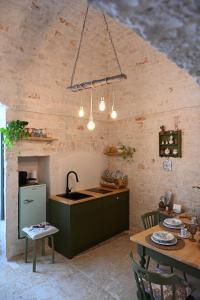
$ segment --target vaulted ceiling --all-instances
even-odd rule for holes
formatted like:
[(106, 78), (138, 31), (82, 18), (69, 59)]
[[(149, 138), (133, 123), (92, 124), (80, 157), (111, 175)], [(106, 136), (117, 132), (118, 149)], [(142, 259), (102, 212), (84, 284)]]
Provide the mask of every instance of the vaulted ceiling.
[(180, 67), (185, 69), (194, 77), (198, 84), (200, 84), (200, 68), (199, 64), (200, 48), (200, 0), (164, 0), (166, 1), (158, 0), (89, 0), (90, 3), (103, 10), (107, 13), (135, 31), (152, 45), (161, 51), (166, 53), (168, 57), (176, 63)]

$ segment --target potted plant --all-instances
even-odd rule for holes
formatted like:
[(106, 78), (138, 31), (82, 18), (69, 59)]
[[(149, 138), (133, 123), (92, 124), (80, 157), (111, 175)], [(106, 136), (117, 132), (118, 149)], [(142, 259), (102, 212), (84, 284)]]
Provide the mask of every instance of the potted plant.
[(7, 149), (12, 149), (14, 142), (16, 142), (20, 140), (21, 138), (25, 138), (28, 137), (28, 134), (26, 130), (25, 131), (25, 126), (29, 125), (27, 121), (15, 120), (13, 120), (7, 124), (5, 128), (0, 128), (0, 133), (4, 134), (3, 135), (3, 143), (6, 145)]
[(136, 152), (135, 148), (130, 146), (127, 146), (123, 144), (119, 144), (118, 149), (118, 151), (123, 158), (124, 159), (128, 161), (128, 162), (132, 162), (133, 160), (134, 151), (135, 152)]

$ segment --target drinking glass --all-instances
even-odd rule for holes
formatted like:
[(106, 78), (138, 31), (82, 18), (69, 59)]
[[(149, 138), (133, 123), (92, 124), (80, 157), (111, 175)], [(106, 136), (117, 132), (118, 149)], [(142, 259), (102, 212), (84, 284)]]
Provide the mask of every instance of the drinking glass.
[(196, 241), (194, 237), (195, 233), (196, 235), (197, 229), (197, 224), (189, 224), (188, 229), (188, 230), (191, 234), (190, 242), (191, 241), (193, 242)]

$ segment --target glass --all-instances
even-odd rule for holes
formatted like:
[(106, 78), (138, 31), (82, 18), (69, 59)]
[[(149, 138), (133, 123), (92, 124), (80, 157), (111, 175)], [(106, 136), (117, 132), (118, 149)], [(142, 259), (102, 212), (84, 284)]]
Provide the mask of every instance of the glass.
[(194, 238), (194, 234), (195, 235), (197, 231), (197, 227), (199, 227), (195, 224), (189, 224), (188, 227), (188, 231), (190, 232), (191, 236), (190, 241), (194, 242), (195, 241), (197, 240)]
[(181, 229), (180, 234), (182, 237), (186, 237), (187, 235), (187, 227), (186, 229), (184, 224), (182, 227), (181, 225)]

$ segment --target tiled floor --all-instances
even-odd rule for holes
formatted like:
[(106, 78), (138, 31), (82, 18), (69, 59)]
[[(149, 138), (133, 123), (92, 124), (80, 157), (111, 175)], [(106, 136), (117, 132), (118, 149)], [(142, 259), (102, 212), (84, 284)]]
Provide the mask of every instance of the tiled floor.
[(123, 300), (136, 300), (135, 292), (136, 290), (134, 279), (130, 267), (130, 262), (128, 256), (128, 251), (134, 246), (129, 240), (129, 235), (124, 233), (97, 246), (81, 254), (70, 260), (57, 253), (55, 257), (55, 264), (51, 265), (51, 258), (49, 250), (47, 248), (47, 256), (43, 257), (39, 255), (37, 263), (37, 272), (33, 274), (32, 270), (31, 257), (29, 263), (25, 265), (23, 256), (16, 257), (15, 261), (9, 262), (5, 261), (2, 256), (0, 259), (0, 300), (53, 300), (53, 299), (60, 300), (114, 300), (118, 299)]
[[(123, 233), (81, 254), (70, 260), (57, 253), (55, 257), (55, 265), (51, 264), (50, 248), (47, 248), (47, 254), (44, 258), (39, 255), (37, 265), (37, 272), (33, 274), (31, 259), (29, 263), (25, 264), (23, 256), (18, 256), (13, 262), (8, 262), (0, 255), (0, 300), (79, 300), (136, 300), (136, 287), (134, 278), (131, 272), (130, 264), (128, 253), (131, 248), (135, 254), (134, 244), (129, 241), (129, 234)], [(200, 300), (199, 294), (196, 293), (195, 299)], [(196, 282), (197, 287), (200, 282)]]

